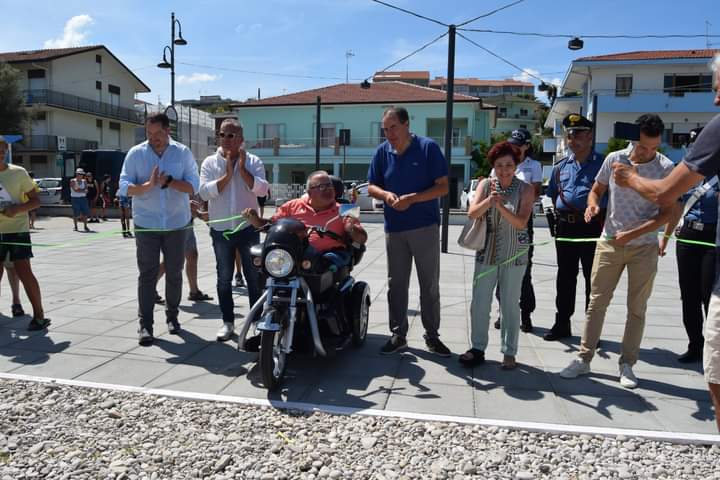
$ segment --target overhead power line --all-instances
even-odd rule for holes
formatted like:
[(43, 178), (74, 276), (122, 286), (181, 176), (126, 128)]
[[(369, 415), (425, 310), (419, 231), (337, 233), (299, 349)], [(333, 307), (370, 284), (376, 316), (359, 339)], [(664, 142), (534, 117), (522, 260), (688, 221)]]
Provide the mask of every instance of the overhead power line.
[(503, 10), (511, 7), (520, 3), (524, 2), (524, 0), (518, 0), (503, 6), (484, 14), (471, 19), (461, 23), (457, 25), (458, 29), (463, 26), (476, 21), (477, 20), (490, 16)]
[[(409, 58), (435, 43), (447, 35), (449, 33), (445, 32), (439, 36), (415, 50), (409, 54), (403, 57), (395, 62), (380, 70), (377, 72), (384, 72), (405, 60)], [(369, 79), (371, 77), (367, 77), (365, 80)]]
[(613, 39), (647, 39), (645, 38), (658, 39), (683, 38), (685, 39), (700, 38), (720, 38), (720, 35), (692, 34), (638, 34), (634, 35), (630, 34), (568, 34), (552, 33), (530, 32), (523, 32), (499, 30), (487, 29), (463, 28), (458, 27), (458, 29), (466, 32), (483, 33), (499, 34), (521, 36), (527, 36), (551, 38), (573, 38), (577, 37), (582, 38)]
[(440, 21), (417, 13), (379, 0), (371, 0), (374, 2), (385, 6), (411, 15), (443, 26), (448, 27), (449, 25)]
[(457, 32), (457, 35), (472, 44), (505, 63), (511, 66), (519, 71), (524, 73), (533, 78), (537, 79), (538, 81), (545, 82), (545, 80), (533, 73), (519, 66), (481, 45), (468, 38), (460, 32)]

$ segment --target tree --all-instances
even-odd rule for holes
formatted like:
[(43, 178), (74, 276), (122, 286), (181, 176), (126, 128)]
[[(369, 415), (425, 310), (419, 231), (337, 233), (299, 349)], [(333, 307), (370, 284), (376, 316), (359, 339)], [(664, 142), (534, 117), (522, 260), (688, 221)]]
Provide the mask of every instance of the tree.
[(630, 141), (612, 137), (608, 139), (608, 143), (603, 155), (607, 156), (610, 153), (616, 151), (626, 148)]
[(490, 147), (493, 143), (489, 144), (483, 141), (473, 142), (473, 149), (471, 152), (471, 162), (475, 168), (470, 178), (484, 177), (488, 177), (492, 169), (488, 161), (487, 156)]
[(21, 134), (24, 132), (28, 116), (23, 96), (19, 87), (21, 79), (21, 73), (6, 63), (0, 62), (0, 134)]

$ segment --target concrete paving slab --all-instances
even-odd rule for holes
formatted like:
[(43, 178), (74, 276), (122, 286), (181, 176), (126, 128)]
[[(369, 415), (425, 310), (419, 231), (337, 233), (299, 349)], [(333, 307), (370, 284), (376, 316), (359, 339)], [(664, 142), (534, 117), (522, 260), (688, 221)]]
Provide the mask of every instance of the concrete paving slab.
[(27, 375), (69, 379), (73, 379), (111, 360), (107, 357), (81, 354), (72, 354), (63, 352), (50, 355), (45, 362), (26, 365), (12, 371), (15, 373)]
[(459, 386), (443, 384), (422, 383), (416, 384), (406, 380), (398, 380), (393, 384), (385, 409), (395, 411), (408, 411), (422, 413), (444, 415), (454, 415), (470, 417), (474, 416), (474, 406), (473, 389), (468, 386)]

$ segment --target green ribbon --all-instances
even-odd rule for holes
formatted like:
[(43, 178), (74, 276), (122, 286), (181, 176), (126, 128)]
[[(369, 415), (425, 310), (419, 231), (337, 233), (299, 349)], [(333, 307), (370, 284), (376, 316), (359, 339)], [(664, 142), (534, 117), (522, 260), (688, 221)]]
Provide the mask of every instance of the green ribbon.
[[(588, 242), (609, 241), (615, 238), (611, 236), (604, 236), (606, 237), (592, 238), (580, 238), (556, 237), (552, 240), (530, 244), (516, 254), (500, 263), (499, 263), (492, 268), (475, 276), (473, 283), (474, 284), (480, 279), (494, 272), (500, 267), (511, 263), (529, 252), (530, 247), (535, 247), (547, 245), (553, 241), (575, 243)], [(715, 248), (717, 244), (706, 242), (693, 240), (681, 239), (674, 235), (666, 235), (662, 232), (657, 234), (663, 236), (666, 238), (673, 238), (676, 242), (688, 244)]]
[[(64, 248), (74, 246), (81, 246), (101, 239), (105, 239), (119, 234), (132, 233), (132, 230), (116, 229), (104, 232), (99, 232), (95, 235), (90, 236), (84, 239), (61, 243), (38, 243), (16, 242), (0, 242), (0, 244), (5, 245), (23, 246), (49, 248)], [(236, 233), (248, 223), (243, 215), (236, 215), (234, 216), (203, 222), (208, 225), (242, 219), (244, 220), (238, 226), (231, 230), (227, 230), (223, 232), (223, 236), (228, 240), (230, 235)], [(197, 228), (192, 222), (186, 226), (174, 229), (152, 229), (136, 227), (134, 232), (135, 234), (152, 233), (167, 233)]]

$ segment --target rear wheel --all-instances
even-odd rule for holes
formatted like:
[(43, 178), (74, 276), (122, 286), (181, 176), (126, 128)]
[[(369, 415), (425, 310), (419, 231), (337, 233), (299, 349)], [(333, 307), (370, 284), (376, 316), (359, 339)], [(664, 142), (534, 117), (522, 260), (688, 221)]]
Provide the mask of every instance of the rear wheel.
[(278, 331), (263, 331), (261, 335), (261, 343), (259, 359), (259, 366), (261, 373), (263, 383), (268, 390), (275, 390), (279, 387), (283, 377), (287, 358), (287, 353), (282, 350), (282, 339), (286, 329), (282, 329)]
[(352, 323), (352, 342), (355, 347), (359, 347), (363, 345), (366, 338), (369, 320), (370, 296), (370, 292), (369, 285), (364, 282), (357, 282), (353, 287), (350, 295), (347, 313)]

